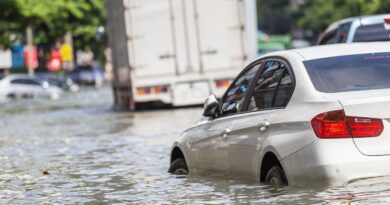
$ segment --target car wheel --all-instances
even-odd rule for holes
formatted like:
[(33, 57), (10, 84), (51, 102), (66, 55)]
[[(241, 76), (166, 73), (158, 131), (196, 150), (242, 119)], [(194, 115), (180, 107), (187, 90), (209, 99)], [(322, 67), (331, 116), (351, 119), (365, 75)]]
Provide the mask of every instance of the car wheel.
[(283, 170), (280, 166), (273, 166), (267, 173), (265, 180), (265, 183), (278, 186), (279, 185), (288, 185), (287, 178)]
[(12, 99), (16, 99), (17, 96), (15, 95), (17, 94), (11, 93), (7, 95), (7, 98)]
[(168, 172), (177, 175), (187, 175), (189, 173), (188, 168), (186, 162), (184, 158), (179, 158), (175, 160), (170, 164), (170, 167), (168, 171)]

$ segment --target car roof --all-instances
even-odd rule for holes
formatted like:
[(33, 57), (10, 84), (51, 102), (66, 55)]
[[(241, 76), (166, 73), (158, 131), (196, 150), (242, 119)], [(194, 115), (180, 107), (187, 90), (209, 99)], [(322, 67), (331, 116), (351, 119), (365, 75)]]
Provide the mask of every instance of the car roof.
[(30, 76), (26, 74), (11, 74), (9, 75), (4, 77), (2, 80), (7, 80), (22, 79), (26, 79), (37, 80), (39, 79), (35, 76)]
[(386, 52), (390, 52), (390, 42), (364, 42), (360, 43), (349, 43), (339, 44), (321, 45), (290, 50), (282, 51), (275, 52), (269, 53), (263, 56), (262, 57), (291, 55), (292, 53), (300, 55), (304, 60), (310, 60), (330, 57), (352, 55), (356, 54), (377, 53)]
[(390, 14), (381, 14), (377, 15), (367, 16), (362, 16), (360, 19), (362, 25), (366, 25), (375, 24), (384, 23), (385, 16), (386, 17), (390, 17)]
[(326, 32), (330, 32), (328, 31), (334, 30), (338, 28), (340, 24), (342, 24), (355, 21), (355, 20), (359, 20), (361, 18), (359, 17), (349, 17), (351, 18), (346, 18), (332, 23), (329, 25), (325, 31)]
[(360, 21), (361, 25), (367, 25), (374, 24), (383, 23), (385, 17), (390, 17), (390, 14), (375, 14), (377, 15), (361, 16), (351, 17), (339, 20), (329, 25), (325, 31), (326, 32), (328, 32), (332, 30), (337, 29), (340, 24), (344, 24), (344, 23), (356, 21)]

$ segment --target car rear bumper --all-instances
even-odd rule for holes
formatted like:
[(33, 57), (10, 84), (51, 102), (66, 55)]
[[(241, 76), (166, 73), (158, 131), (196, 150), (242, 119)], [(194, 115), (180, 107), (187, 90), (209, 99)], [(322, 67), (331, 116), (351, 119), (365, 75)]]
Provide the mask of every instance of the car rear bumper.
[(329, 139), (325, 140), (319, 139), (318, 140), (296, 152), (281, 160), (283, 168), (286, 172), (289, 184), (300, 185), (345, 185), (356, 180), (360, 179), (384, 176), (390, 175), (390, 155), (382, 156), (367, 156), (360, 153), (351, 139)]

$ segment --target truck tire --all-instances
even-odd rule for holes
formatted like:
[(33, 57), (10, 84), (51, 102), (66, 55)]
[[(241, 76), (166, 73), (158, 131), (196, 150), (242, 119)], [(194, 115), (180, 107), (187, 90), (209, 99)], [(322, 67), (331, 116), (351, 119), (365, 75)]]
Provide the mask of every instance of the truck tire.
[(175, 160), (170, 164), (170, 167), (168, 171), (169, 173), (177, 175), (187, 175), (189, 173), (188, 168), (186, 162), (184, 158), (179, 158)]
[(278, 186), (286, 186), (288, 185), (287, 178), (283, 170), (280, 166), (276, 165), (277, 166), (274, 166), (268, 171), (265, 179), (265, 183)]

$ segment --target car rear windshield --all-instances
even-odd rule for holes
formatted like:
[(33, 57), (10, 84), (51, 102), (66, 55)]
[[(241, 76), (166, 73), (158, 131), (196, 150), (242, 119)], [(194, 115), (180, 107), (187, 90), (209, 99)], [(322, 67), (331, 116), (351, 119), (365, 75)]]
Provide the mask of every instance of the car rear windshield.
[(378, 89), (390, 88), (390, 52), (384, 53), (374, 53), (354, 55), (341, 56), (317, 59), (305, 61), (304, 64), (314, 86), (319, 92), (333, 93), (351, 91)]
[(385, 27), (384, 23), (380, 23), (382, 24), (377, 24), (360, 26), (356, 31), (353, 42), (363, 42), (382, 41), (390, 41), (390, 30), (386, 30)]

